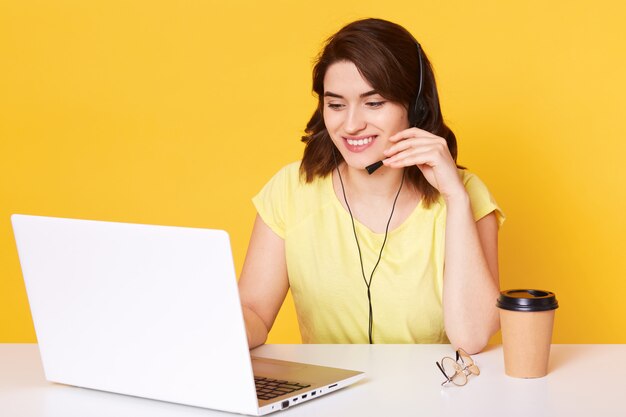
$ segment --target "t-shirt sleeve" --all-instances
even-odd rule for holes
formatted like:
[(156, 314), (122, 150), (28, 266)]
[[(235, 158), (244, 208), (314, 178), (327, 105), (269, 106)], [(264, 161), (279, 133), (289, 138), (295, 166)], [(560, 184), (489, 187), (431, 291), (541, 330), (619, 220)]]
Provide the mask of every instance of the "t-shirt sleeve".
[(292, 164), (283, 168), (272, 177), (252, 200), (256, 208), (258, 213), (265, 223), (279, 236), (284, 239), (285, 236), (290, 180), (294, 173), (294, 169), (299, 169)]
[(475, 221), (479, 220), (494, 211), (495, 213), (499, 228), (505, 222), (505, 215), (495, 200), (482, 180), (474, 174), (463, 170), (462, 173), (463, 182), (469, 196)]

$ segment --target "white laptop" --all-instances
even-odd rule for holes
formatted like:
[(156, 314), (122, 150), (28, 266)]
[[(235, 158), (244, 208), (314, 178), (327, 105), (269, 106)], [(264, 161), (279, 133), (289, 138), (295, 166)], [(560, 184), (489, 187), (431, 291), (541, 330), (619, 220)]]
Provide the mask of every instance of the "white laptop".
[(237, 286), (228, 233), (220, 230), (146, 225), (22, 215), (12, 215), (12, 222), (46, 379), (53, 382), (159, 400), (251, 415), (263, 415), (308, 401), (351, 384), (364, 377), (362, 372), (260, 358), (250, 356)]

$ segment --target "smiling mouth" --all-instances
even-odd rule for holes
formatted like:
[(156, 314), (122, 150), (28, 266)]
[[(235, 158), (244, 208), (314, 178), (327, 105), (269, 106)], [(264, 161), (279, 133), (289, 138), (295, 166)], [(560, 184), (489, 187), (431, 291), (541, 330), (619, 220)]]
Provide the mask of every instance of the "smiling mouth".
[(370, 146), (374, 141), (378, 135), (373, 135), (368, 137), (357, 139), (343, 138), (347, 148), (353, 152), (360, 152), (364, 150)]

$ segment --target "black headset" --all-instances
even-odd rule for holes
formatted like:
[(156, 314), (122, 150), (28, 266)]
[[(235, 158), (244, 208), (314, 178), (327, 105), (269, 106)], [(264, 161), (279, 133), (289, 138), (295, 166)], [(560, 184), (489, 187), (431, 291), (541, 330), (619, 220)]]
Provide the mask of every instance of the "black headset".
[(414, 126), (416, 128), (419, 120), (417, 117), (418, 115), (418, 102), (421, 95), (422, 90), (423, 86), (423, 72), (422, 53), (420, 43), (416, 42), (418, 54), (419, 66), (419, 86), (414, 105), (414, 109), (413, 116), (415, 117)]
[[(413, 116), (414, 120), (412, 124), (416, 127), (419, 121), (418, 117), (418, 104), (422, 89), (423, 85), (423, 72), (422, 55), (421, 48), (420, 44), (416, 40), (417, 52), (418, 50), (419, 69), (419, 82), (418, 91), (415, 100), (413, 108)], [(373, 174), (376, 170), (382, 166), (383, 164), (382, 160), (365, 167), (369, 174)]]

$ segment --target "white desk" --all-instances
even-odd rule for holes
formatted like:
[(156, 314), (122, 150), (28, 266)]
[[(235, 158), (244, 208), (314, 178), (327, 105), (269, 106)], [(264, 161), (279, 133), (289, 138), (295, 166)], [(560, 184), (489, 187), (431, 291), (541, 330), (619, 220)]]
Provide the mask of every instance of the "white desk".
[[(288, 417), (303, 416), (448, 416), (456, 417), (482, 416), (626, 416), (626, 345), (554, 345), (552, 349), (550, 375), (541, 379), (526, 380), (507, 377), (504, 373), (501, 346), (494, 346), (473, 357), (481, 370), (480, 376), (470, 378), (466, 387), (440, 387), (444, 377), (433, 363), (442, 357), (455, 355), (450, 345), (265, 345), (254, 350), (255, 355), (361, 370), (367, 372), (367, 378), (354, 385), (322, 398), (299, 405), (273, 415)], [(125, 416), (142, 417), (234, 415), (209, 410), (55, 384), (45, 381), (36, 344), (0, 344), (0, 417), (72, 417)]]

